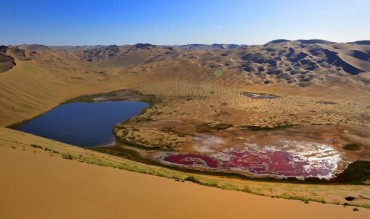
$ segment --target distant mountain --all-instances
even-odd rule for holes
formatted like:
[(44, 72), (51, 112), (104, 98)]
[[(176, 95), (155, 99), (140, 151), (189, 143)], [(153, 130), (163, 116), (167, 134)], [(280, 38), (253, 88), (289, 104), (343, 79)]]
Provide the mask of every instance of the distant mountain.
[(276, 39), (278, 40), (273, 40), (267, 43), (268, 44), (269, 43), (273, 43), (275, 44), (280, 43), (285, 43), (290, 41), (291, 40), (281, 39)]
[(231, 44), (210, 44), (212, 45), (206, 44), (188, 44), (186, 45), (182, 45), (177, 47), (184, 50), (212, 50), (229, 49), (234, 49), (238, 48), (243, 47), (243, 45)]
[(139, 44), (135, 44), (134, 47), (139, 49), (150, 48), (156, 47), (157, 46), (147, 43), (137, 43)]
[(303, 44), (331, 44), (335, 42), (333, 42), (319, 39), (313, 39), (305, 40), (299, 39), (301, 40), (296, 40), (299, 42)]
[(363, 41), (358, 41), (352, 42), (352, 44), (365, 45), (370, 45), (370, 40), (361, 40)]
[(0, 45), (0, 53), (5, 53), (8, 47), (3, 45)]

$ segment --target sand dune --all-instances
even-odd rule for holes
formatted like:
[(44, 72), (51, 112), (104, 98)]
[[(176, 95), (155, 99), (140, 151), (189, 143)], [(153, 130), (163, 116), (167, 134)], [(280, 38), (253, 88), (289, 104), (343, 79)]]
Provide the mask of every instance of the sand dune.
[(14, 62), (14, 58), (5, 54), (8, 48), (9, 47), (4, 46), (0, 46), (0, 73), (5, 72), (9, 70), (15, 66), (17, 64)]
[[(8, 126), (39, 115), (74, 97), (87, 94), (107, 92), (129, 88), (147, 95), (157, 95), (164, 99), (158, 114), (153, 108), (140, 117), (145, 119), (151, 113), (158, 124), (174, 124), (167, 121), (182, 121), (197, 125), (215, 122), (228, 124), (265, 126), (282, 124), (325, 125), (344, 125), (352, 131), (348, 134), (360, 142), (366, 154), (370, 147), (367, 142), (370, 117), (368, 102), (370, 77), (368, 57), (370, 49), (365, 43), (341, 44), (318, 41), (289, 41), (282, 40), (258, 46), (215, 45), (211, 46), (197, 45), (198, 49), (146, 45), (124, 46), (52, 47), (37, 45), (23, 45), (2, 49), (2, 57), (11, 57), (17, 65), (5, 67), (0, 75), (0, 126)], [(268, 218), (272, 216), (287, 217), (322, 217), (331, 218), (368, 217), (369, 211), (360, 207), (360, 212), (353, 212), (351, 207), (302, 203), (297, 201), (279, 200), (211, 188), (113, 169), (94, 166), (59, 158), (64, 154), (72, 154), (76, 159), (81, 156), (95, 162), (99, 159), (110, 164), (128, 166), (138, 171), (170, 177), (187, 177), (181, 173), (163, 168), (154, 167), (88, 151), (21, 133), (0, 127), (0, 178), (9, 180), (0, 180), (0, 218), (31, 218), (100, 217), (112, 214), (112, 218), (130, 217), (135, 218), (213, 218), (245, 217)], [(271, 196), (304, 198), (331, 203), (344, 204), (346, 195), (369, 194), (369, 187), (362, 185), (305, 185), (265, 183), (252, 181), (238, 181), (216, 178), (216, 182), (231, 186), (227, 188), (237, 190), (246, 185), (255, 193)], [(245, 91), (275, 94), (281, 98), (264, 101), (247, 98), (240, 94)], [(367, 200), (356, 200), (353, 205), (369, 207)], [(368, 156), (354, 151), (351, 155), (355, 159)], [(213, 180), (199, 176), (205, 183)], [(32, 144), (41, 145), (43, 149), (33, 148)], [(46, 149), (58, 151), (56, 155)], [(337, 104), (321, 104), (326, 101)]]
[(228, 191), (206, 187), (187, 182), (183, 183), (168, 179), (86, 164), (53, 157), (39, 152), (35, 153), (29, 150), (25, 151), (20, 151), (2, 146), (0, 150), (0, 179), (0, 192), (1, 196), (0, 207), (0, 218), (7, 218), (142, 218), (190, 218), (269, 218), (274, 217), (299, 218), (366, 218), (370, 216), (370, 211), (360, 208), (359, 212), (354, 212), (351, 207), (346, 207), (314, 203), (304, 204), (304, 202), (275, 199), (238, 192)]

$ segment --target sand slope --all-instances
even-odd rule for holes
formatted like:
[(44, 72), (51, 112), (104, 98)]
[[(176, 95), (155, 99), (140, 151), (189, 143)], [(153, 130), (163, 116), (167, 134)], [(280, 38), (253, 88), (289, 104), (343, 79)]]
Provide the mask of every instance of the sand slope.
[(370, 218), (370, 211), (363, 209), (357, 212), (352, 211), (351, 207), (345, 208), (341, 206), (325, 205), (315, 203), (305, 204), (301, 202), (277, 199), (206, 187), (190, 183), (181, 183), (168, 179), (97, 166), (60, 159), (43, 154), (34, 153), (30, 151), (20, 152), (13, 149), (0, 147), (0, 178), (5, 180), (0, 180), (0, 218), (7, 218), (157, 218), (284, 218)]
[[(5, 185), (9, 185), (8, 189), (0, 190), (0, 194), (3, 200), (8, 200), (13, 198), (19, 189), (12, 186), (18, 183), (24, 184), (30, 180), (38, 180), (39, 187), (22, 192), (27, 197), (34, 192), (40, 196), (44, 194), (44, 190), (51, 190), (68, 189), (61, 186), (54, 187), (53, 185), (42, 180), (44, 178), (58, 176), (58, 171), (64, 171), (63, 165), (58, 166), (58, 170), (50, 175), (41, 168), (34, 168), (30, 172), (27, 165), (33, 165), (50, 156), (45, 163), (39, 166), (47, 167), (51, 165), (55, 162), (68, 161), (72, 166), (81, 165), (76, 161), (108, 167), (114, 167), (123, 171), (127, 170), (159, 176), (164, 176), (169, 178), (173, 181), (177, 179), (183, 180), (190, 176), (197, 178), (200, 183), (212, 186), (219, 186), (223, 188), (268, 196), (298, 199), (299, 200), (310, 200), (319, 202), (334, 203), (343, 205), (344, 203), (360, 206), (369, 207), (369, 201), (364, 199), (359, 198), (350, 202), (345, 201), (344, 197), (349, 196), (358, 197), (360, 194), (366, 197), (370, 197), (370, 191), (369, 186), (363, 185), (330, 185), (296, 184), (254, 181), (193, 174), (176, 171), (161, 167), (142, 164), (118, 157), (108, 155), (65, 144), (24, 133), (4, 128), (0, 128), (0, 161), (8, 161), (1, 166), (1, 179), (9, 179), (1, 181)], [(19, 177), (24, 180), (19, 181), (12, 175), (16, 171), (21, 171)], [(130, 189), (139, 191), (143, 189), (141, 183), (136, 186), (130, 187)], [(88, 184), (95, 188), (101, 187), (93, 180)], [(165, 183), (157, 187), (158, 190), (166, 190), (167, 186)], [(114, 205), (116, 197), (114, 195), (111, 202), (105, 203), (108, 205)], [(80, 188), (85, 186), (76, 181), (75, 186)], [(91, 179), (90, 173), (83, 175), (84, 171), (80, 175)], [(42, 206), (43, 211), (47, 211), (50, 206)], [(145, 181), (147, 187), (151, 184), (151, 180)], [(34, 175), (39, 175), (41, 179), (33, 179)], [(104, 170), (111, 171), (111, 168), (104, 168)], [(4, 206), (4, 210), (7, 210), (9, 206)], [(112, 187), (112, 189), (117, 189), (121, 186), (116, 187)], [(146, 210), (141, 205), (140, 209)], [(26, 157), (30, 157), (35, 160), (31, 160)], [(182, 186), (184, 183), (177, 182)], [(19, 166), (23, 161), (24, 165)], [(59, 179), (64, 180), (64, 176)], [(332, 206), (328, 204), (322, 206)], [(24, 171), (20, 170), (25, 167)]]

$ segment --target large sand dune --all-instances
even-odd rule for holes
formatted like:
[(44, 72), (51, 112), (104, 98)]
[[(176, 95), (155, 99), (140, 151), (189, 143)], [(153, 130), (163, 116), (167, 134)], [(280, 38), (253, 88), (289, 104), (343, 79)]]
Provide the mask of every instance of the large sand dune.
[(0, 206), (0, 218), (154, 218), (231, 218), (311, 218), (365, 218), (370, 216), (370, 211), (363, 209), (355, 213), (350, 207), (344, 208), (342, 206), (326, 205), (315, 203), (305, 204), (301, 202), (269, 198), (239, 192), (227, 191), (214, 188), (210, 188), (190, 183), (181, 183), (168, 179), (96, 166), (55, 158), (41, 154), (35, 154), (30, 151), (24, 152), (0, 147), (0, 175), (1, 179), (0, 186), (1, 199)]

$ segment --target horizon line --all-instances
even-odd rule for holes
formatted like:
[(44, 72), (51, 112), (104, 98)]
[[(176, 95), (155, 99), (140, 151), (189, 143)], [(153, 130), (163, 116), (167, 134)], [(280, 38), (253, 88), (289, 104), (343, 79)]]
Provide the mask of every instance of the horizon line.
[(276, 41), (294, 42), (305, 41), (322, 41), (328, 43), (353, 43), (370, 41), (370, 40), (358, 40), (345, 42), (341, 42), (331, 41), (323, 39), (294, 39), (296, 40), (284, 39), (283, 38), (279, 39), (271, 40), (265, 43), (261, 44), (251, 44), (229, 43), (197, 43), (199, 42), (194, 43), (174, 44), (154, 44), (146, 42), (139, 42), (132, 44), (84, 44), (86, 45), (80, 44), (70, 45), (66, 44), (62, 45), (42, 44), (38, 43), (33, 43), (11, 44), (0, 44), (0, 46), (14, 46), (31, 45), (35, 45), (53, 47), (74, 47), (105, 46), (131, 46), (143, 44), (149, 44), (155, 46), (176, 46), (197, 45), (203, 45), (207, 46), (214, 45), (230, 45), (247, 46), (264, 45), (270, 43), (280, 43), (278, 42), (273, 42)]

